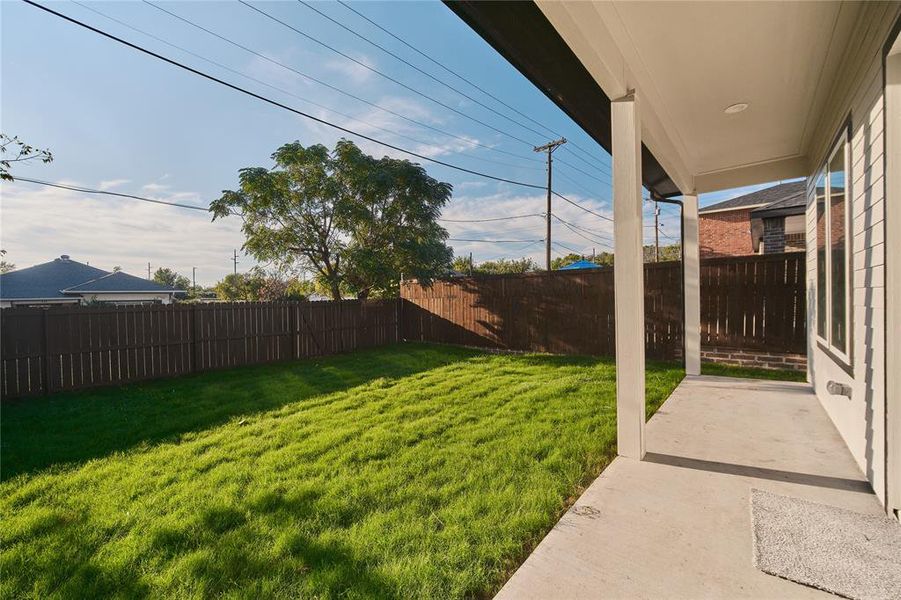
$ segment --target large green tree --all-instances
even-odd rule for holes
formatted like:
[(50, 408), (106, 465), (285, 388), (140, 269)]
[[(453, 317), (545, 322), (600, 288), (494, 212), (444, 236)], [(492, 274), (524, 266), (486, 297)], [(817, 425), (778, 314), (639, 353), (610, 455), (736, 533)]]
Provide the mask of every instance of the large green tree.
[(152, 280), (157, 283), (190, 293), (192, 288), (190, 280), (185, 276), (181, 275), (169, 268), (161, 267), (156, 270)]
[(229, 274), (214, 286), (214, 291), (219, 299), (230, 301), (269, 301), (292, 300), (305, 300), (313, 291), (313, 284), (303, 282), (295, 276), (287, 276), (277, 271), (268, 271), (258, 266), (247, 273), (241, 273)]
[(455, 271), (465, 274), (471, 273), (475, 275), (486, 274), (519, 274), (536, 271), (540, 270), (538, 264), (532, 259), (528, 257), (524, 257), (519, 259), (501, 259), (485, 261), (478, 263), (470, 263), (470, 257), (456, 257), (452, 266)]
[(297, 142), (284, 145), (271, 156), (276, 165), (270, 169), (259, 167), (242, 169), (239, 173), (239, 189), (226, 191), (209, 206), (215, 220), (235, 213), (242, 216), (246, 250), (260, 262), (274, 263), (281, 269), (312, 269), (334, 299), (341, 299), (343, 289), (362, 297), (396, 294), (400, 277), (414, 277), (424, 282), (447, 272), (453, 254), (445, 243), (448, 234), (437, 222), (441, 209), (450, 200), (452, 187), (429, 176), (421, 166), (408, 161), (385, 157), (377, 159), (364, 153), (352, 141), (340, 140), (332, 152), (322, 145), (304, 146)]

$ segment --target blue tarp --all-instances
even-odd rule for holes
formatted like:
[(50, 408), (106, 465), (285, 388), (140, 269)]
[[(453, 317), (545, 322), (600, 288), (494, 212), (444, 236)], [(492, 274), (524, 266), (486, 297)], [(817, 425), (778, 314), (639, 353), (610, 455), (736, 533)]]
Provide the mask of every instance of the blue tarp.
[(572, 270), (589, 269), (593, 269), (600, 268), (600, 266), (590, 261), (583, 259), (562, 267), (557, 270)]

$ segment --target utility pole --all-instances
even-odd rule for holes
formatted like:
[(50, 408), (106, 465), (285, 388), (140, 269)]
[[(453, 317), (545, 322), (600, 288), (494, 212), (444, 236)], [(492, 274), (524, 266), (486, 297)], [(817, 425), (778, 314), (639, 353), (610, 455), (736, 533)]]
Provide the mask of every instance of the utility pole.
[(233, 270), (234, 274), (237, 274), (237, 265), (238, 261), (237, 256), (237, 250), (235, 249), (233, 253)]
[(193, 267), (192, 268), (192, 292), (196, 297), (196, 266), (195, 266)]
[(659, 220), (660, 210), (659, 205), (655, 199), (654, 221), (655, 237), (655, 262), (659, 263), (660, 259), (659, 234)]
[(559, 140), (553, 141), (541, 146), (533, 147), (535, 152), (547, 152), (547, 201), (546, 224), (546, 270), (551, 272), (551, 247), (552, 217), (552, 153), (560, 146), (566, 143), (566, 139), (561, 137)]
[(470, 252), (469, 257), (469, 275), (472, 276), (473, 274), (473, 256), (472, 252)]
[(151, 280), (151, 264), (152, 263), (148, 262), (147, 267), (147, 279), (150, 280)]

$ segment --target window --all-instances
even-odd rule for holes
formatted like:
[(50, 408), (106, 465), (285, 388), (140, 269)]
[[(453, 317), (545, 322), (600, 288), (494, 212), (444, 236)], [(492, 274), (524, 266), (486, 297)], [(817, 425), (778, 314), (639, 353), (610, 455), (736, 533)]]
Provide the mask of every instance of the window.
[(822, 343), (847, 361), (849, 354), (850, 291), (850, 264), (851, 254), (847, 204), (848, 198), (846, 171), (848, 163), (847, 129), (842, 135), (817, 178), (814, 191), (816, 207), (816, 246), (817, 334)]

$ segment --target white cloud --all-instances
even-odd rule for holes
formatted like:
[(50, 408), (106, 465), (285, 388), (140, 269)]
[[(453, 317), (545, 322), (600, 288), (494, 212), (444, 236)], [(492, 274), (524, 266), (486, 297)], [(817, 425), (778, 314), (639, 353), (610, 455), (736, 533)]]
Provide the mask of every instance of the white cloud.
[(148, 193), (159, 193), (164, 192), (171, 187), (168, 185), (156, 183), (147, 183), (149, 184), (144, 184), (141, 188), (142, 191)]
[[(198, 283), (213, 283), (232, 270), (230, 259), (234, 248), (240, 248), (244, 238), (237, 217), (212, 222), (208, 213), (123, 199), (117, 199), (52, 188), (39, 188), (16, 183), (4, 183), (0, 200), (2, 246), (8, 253), (6, 258), (21, 268), (48, 261), (62, 254), (69, 254), (74, 259), (105, 269), (118, 265), (131, 274), (145, 277), (148, 261), (154, 270), (161, 266), (169, 267), (187, 276), (191, 276), (191, 268), (196, 266)], [(161, 196), (164, 200), (201, 205), (199, 195), (189, 192), (178, 192)], [(246, 256), (238, 266), (242, 270), (251, 268), (254, 262)], [(82, 184), (92, 188), (94, 183)]]
[[(268, 52), (261, 53), (267, 58), (252, 55), (243, 71), (254, 78), (264, 81), (274, 86), (296, 93), (314, 86), (318, 88), (318, 84), (292, 70), (295, 63), (300, 64), (304, 62), (297, 59), (294, 50), (280, 54)], [(306, 72), (304, 69), (298, 68), (295, 71)]]
[(369, 57), (365, 55), (358, 55), (353, 58), (363, 64), (355, 63), (348, 59), (341, 57), (324, 61), (321, 65), (326, 69), (339, 74), (351, 83), (355, 85), (359, 85), (367, 82), (376, 74), (369, 68), (375, 68), (375, 62)]
[[(443, 211), (442, 218), (460, 220), (503, 218), (529, 214), (540, 215), (507, 220), (470, 223), (441, 222), (453, 238), (497, 240), (524, 240), (518, 244), (478, 242), (449, 242), (459, 257), (472, 252), (476, 261), (500, 258), (530, 257), (540, 265), (544, 265), (544, 243), (534, 241), (544, 239), (546, 230), (544, 215), (546, 208), (546, 195), (539, 193), (529, 195), (514, 195), (503, 193), (480, 196), (457, 196)], [(572, 225), (568, 226), (555, 219), (552, 224), (553, 257), (573, 252), (589, 255), (593, 252), (613, 251), (613, 223), (584, 211), (555, 197), (552, 212)], [(602, 215), (612, 218), (612, 211), (609, 206), (595, 199), (570, 195), (569, 199)]]
[(110, 180), (104, 180), (99, 183), (98, 188), (101, 190), (107, 191), (125, 184), (129, 183), (131, 181), (128, 179), (114, 179)]

